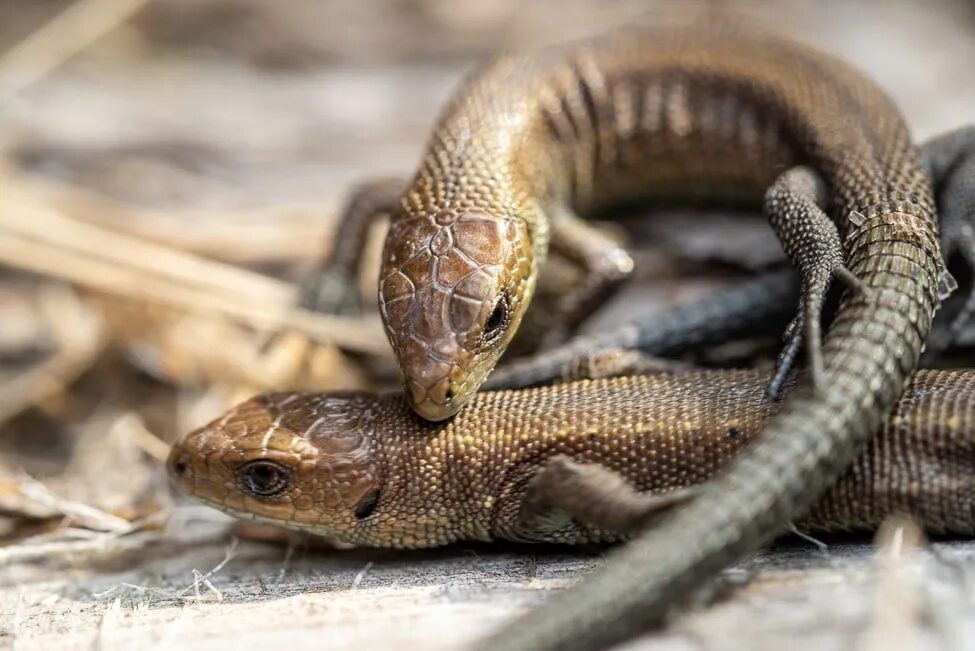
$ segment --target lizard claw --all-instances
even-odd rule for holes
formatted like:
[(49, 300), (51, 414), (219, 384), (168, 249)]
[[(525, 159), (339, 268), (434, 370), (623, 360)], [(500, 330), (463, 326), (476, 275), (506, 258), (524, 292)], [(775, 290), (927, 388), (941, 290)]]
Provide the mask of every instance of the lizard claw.
[(786, 344), (780, 353), (776, 362), (775, 371), (767, 389), (767, 396), (772, 400), (779, 400), (782, 396), (783, 389), (794, 366), (802, 342), (803, 330), (802, 326), (803, 318), (801, 311), (787, 326), (783, 336)]

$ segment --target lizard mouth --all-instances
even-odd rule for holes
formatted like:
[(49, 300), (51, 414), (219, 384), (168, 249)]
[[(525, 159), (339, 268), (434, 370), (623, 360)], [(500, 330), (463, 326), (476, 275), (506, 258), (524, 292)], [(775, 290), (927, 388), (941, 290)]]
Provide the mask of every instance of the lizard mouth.
[(428, 421), (439, 421), (449, 418), (457, 413), (467, 400), (458, 399), (454, 388), (448, 378), (445, 378), (431, 387), (424, 387), (414, 381), (408, 381), (406, 389), (410, 400), (411, 408)]

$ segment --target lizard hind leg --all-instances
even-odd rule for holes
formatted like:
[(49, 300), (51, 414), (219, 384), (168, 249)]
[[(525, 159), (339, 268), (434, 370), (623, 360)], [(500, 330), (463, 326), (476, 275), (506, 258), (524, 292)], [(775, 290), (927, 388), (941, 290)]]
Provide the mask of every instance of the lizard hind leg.
[(548, 460), (529, 482), (519, 517), (521, 529), (536, 539), (544, 539), (547, 532), (565, 525), (569, 518), (585, 525), (622, 536), (628, 535), (645, 526), (652, 517), (693, 497), (697, 493), (694, 487), (679, 488), (667, 493), (655, 494), (638, 492), (621, 474), (595, 463), (585, 464), (577, 462), (564, 455), (557, 455)]
[(799, 271), (801, 284), (798, 314), (786, 330), (786, 344), (777, 361), (776, 369), (768, 389), (769, 396), (774, 399), (778, 398), (793, 367), (800, 347), (804, 346), (807, 354), (810, 376), (814, 387), (821, 387), (824, 375), (821, 345), (821, 317), (823, 304), (833, 278), (839, 278), (849, 287), (857, 291), (865, 291), (865, 286), (845, 265), (842, 244), (836, 227), (821, 207), (825, 199), (825, 186), (810, 168), (795, 167), (780, 175), (767, 192), (765, 199), (765, 212), (785, 251)]

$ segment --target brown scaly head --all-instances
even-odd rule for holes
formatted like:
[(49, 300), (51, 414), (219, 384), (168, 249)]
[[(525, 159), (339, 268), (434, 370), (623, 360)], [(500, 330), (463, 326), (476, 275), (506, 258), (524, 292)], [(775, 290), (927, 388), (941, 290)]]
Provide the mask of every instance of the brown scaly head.
[(535, 281), (535, 257), (527, 222), (512, 212), (489, 214), (475, 210), (445, 208), (394, 215), (386, 242), (379, 291), (379, 301), (384, 324), (401, 369), (407, 396), (413, 409), (426, 420), (439, 421), (454, 415), (470, 398), (490, 372), (512, 338), (533, 292)]
[(171, 479), (190, 495), (232, 515), (310, 531), (344, 543), (357, 543), (379, 501), (384, 472), (374, 457), (369, 431), (374, 396), (360, 393), (317, 394), (303, 393), (281, 393), (258, 396), (236, 407), (219, 419), (187, 435), (172, 448), (167, 466)]
[(385, 243), (379, 288), (379, 303), (386, 331), (402, 372), (406, 395), (413, 410), (427, 420), (440, 421), (458, 412), (486, 378), (513, 337), (534, 291), (536, 271), (547, 249), (547, 228), (539, 197), (546, 196), (551, 167), (534, 145), (545, 131), (529, 96), (519, 96), (526, 110), (512, 111), (509, 100), (498, 97), (498, 88), (513, 85), (502, 82), (523, 74), (524, 64), (502, 57), (468, 79), (439, 119), (416, 174), (393, 215)]

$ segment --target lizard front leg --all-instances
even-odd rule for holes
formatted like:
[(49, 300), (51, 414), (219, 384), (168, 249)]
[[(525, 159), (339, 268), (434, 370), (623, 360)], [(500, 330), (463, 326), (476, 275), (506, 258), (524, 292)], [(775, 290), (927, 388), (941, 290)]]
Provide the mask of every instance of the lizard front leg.
[(798, 314), (786, 330), (787, 343), (777, 362), (776, 370), (768, 390), (770, 397), (777, 398), (793, 366), (800, 346), (805, 343), (812, 382), (815, 387), (821, 387), (824, 374), (821, 344), (821, 315), (823, 303), (833, 277), (841, 278), (852, 290), (866, 291), (865, 287), (845, 266), (843, 249), (836, 226), (821, 208), (826, 190), (817, 175), (809, 168), (795, 167), (782, 174), (771, 186), (765, 197), (765, 211), (787, 254), (800, 272), (800, 302)]
[(358, 315), (361, 310), (361, 295), (358, 284), (369, 227), (381, 217), (390, 214), (395, 208), (407, 183), (403, 179), (386, 178), (368, 181), (354, 188), (350, 193), (340, 217), (331, 252), (317, 268), (305, 279), (300, 288), (299, 301), (302, 306), (320, 312), (331, 314)]
[(579, 523), (624, 536), (644, 527), (652, 517), (671, 507), (684, 502), (695, 494), (695, 488), (679, 488), (667, 493), (660, 494), (640, 493), (621, 475), (598, 463), (584, 464), (576, 462), (563, 454), (550, 458), (529, 482), (519, 516), (519, 527), (528, 538), (543, 537), (552, 530), (565, 527), (571, 519)]
[(585, 222), (573, 214), (563, 212), (552, 218), (551, 248), (582, 268), (584, 273), (583, 280), (574, 288), (565, 294), (557, 307), (559, 328), (548, 337), (546, 344), (551, 345), (559, 343), (619, 289), (623, 282), (631, 276), (634, 268), (633, 260), (620, 241), (609, 232)]

